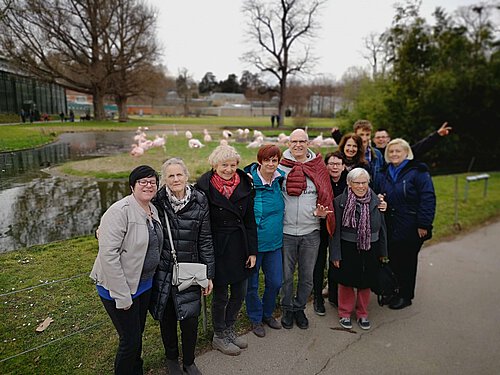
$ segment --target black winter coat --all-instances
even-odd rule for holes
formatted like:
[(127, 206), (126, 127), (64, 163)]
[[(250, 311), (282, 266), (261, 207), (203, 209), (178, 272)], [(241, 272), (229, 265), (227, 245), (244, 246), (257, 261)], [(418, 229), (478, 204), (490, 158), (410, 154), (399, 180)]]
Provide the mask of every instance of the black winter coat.
[(214, 252), (211, 232), (208, 201), (205, 195), (200, 191), (193, 189), (190, 199), (186, 206), (176, 213), (173, 210), (166, 193), (166, 188), (162, 187), (152, 202), (158, 209), (160, 220), (164, 229), (164, 240), (160, 262), (154, 277), (150, 307), (150, 311), (154, 319), (161, 320), (165, 311), (166, 305), (171, 292), (178, 320), (199, 316), (201, 309), (201, 288), (197, 285), (192, 286), (180, 293), (171, 283), (173, 268), (173, 263), (170, 244), (164, 215), (168, 215), (170, 225), (178, 262), (202, 263), (207, 265), (207, 279), (213, 279), (215, 274)]
[(197, 186), (207, 195), (210, 206), (210, 218), (215, 252), (216, 270), (214, 285), (225, 285), (241, 281), (249, 277), (253, 269), (246, 268), (245, 264), (249, 255), (257, 255), (257, 231), (254, 213), (254, 193), (250, 179), (243, 170), (237, 169), (240, 178), (240, 182), (229, 199), (224, 196), (209, 182), (214, 172), (210, 171), (202, 175), (198, 181)]

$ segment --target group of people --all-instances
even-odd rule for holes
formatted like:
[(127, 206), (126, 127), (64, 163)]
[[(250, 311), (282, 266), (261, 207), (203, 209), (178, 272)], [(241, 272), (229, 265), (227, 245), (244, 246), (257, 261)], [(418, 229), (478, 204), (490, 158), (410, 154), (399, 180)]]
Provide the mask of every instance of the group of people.
[[(398, 138), (389, 142), (384, 152), (385, 160), (379, 164), (373, 159), (381, 157), (362, 136), (355, 134), (359, 128), (372, 130), (369, 122), (363, 120), (362, 126), (355, 125), (355, 133), (343, 135), (338, 151), (327, 154), (324, 159), (308, 147), (308, 135), (303, 129), (291, 132), (288, 147), (284, 152), (276, 145), (266, 144), (259, 149), (256, 162), (240, 170), (240, 154), (230, 145), (219, 145), (208, 158), (211, 169), (200, 177), (195, 185), (189, 185), (189, 170), (180, 158), (172, 158), (163, 163), (160, 177), (152, 167), (142, 165), (134, 169), (129, 176), (130, 195), (113, 204), (102, 217), (98, 232), (99, 250), (91, 275), (95, 282), (99, 296), (119, 335), (119, 345), (114, 364), (115, 374), (142, 374), (142, 337), (148, 310), (159, 323), (169, 374), (201, 374), (194, 361), (202, 296), (212, 295), (213, 347), (226, 355), (237, 355), (248, 346), (246, 338), (237, 334), (235, 325), (244, 300), (254, 335), (264, 338), (267, 329), (291, 329), (295, 324), (303, 330), (310, 326), (305, 311), (309, 295), (314, 294), (314, 310), (319, 315), (325, 315), (323, 295), (324, 270), (328, 259), (328, 300), (338, 307), (339, 325), (352, 329), (351, 316), (354, 312), (360, 328), (369, 330), (368, 306), (372, 281), (380, 261), (389, 259), (400, 282), (400, 293), (389, 307), (399, 309), (410, 305), (414, 295), (418, 253), (424, 240), (430, 237), (435, 209), (435, 197), (431, 178), (425, 165), (414, 160), (414, 153), (406, 141)], [(183, 290), (172, 284), (174, 261), (205, 264), (208, 283), (201, 286), (195, 283)], [(281, 298), (281, 321), (273, 316), (279, 294)], [(182, 368), (180, 364), (177, 330), (178, 321), (180, 326), (182, 349)], [(259, 289), (259, 273), (264, 273), (264, 287)], [(298, 268), (297, 283), (293, 278)]]

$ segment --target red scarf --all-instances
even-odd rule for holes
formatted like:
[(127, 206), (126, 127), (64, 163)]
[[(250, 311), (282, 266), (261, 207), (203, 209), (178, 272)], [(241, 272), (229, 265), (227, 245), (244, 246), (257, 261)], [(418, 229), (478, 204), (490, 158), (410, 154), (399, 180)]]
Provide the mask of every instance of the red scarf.
[(224, 196), (229, 199), (240, 182), (240, 177), (236, 171), (233, 177), (229, 180), (225, 180), (216, 173), (213, 174), (210, 180), (211, 184)]
[[(329, 210), (334, 211), (334, 206), (333, 202), (334, 196), (330, 181), (330, 177), (320, 154), (318, 154), (315, 158), (304, 163), (299, 162), (284, 158), (279, 162), (284, 166), (292, 168), (286, 178), (286, 186), (287, 194), (291, 196), (299, 196), (305, 190), (307, 185), (306, 180), (306, 176), (311, 179), (315, 186), (318, 194), (318, 198), (317, 203), (328, 207)], [(326, 216), (328, 233), (332, 236), (335, 230), (335, 215), (332, 213)]]

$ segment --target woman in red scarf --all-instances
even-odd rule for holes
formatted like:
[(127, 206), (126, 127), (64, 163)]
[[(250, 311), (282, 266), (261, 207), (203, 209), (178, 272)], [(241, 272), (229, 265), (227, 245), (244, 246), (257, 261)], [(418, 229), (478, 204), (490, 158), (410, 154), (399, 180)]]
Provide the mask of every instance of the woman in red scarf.
[(248, 174), (237, 168), (241, 157), (233, 147), (226, 145), (221, 145), (214, 150), (208, 159), (212, 170), (202, 175), (198, 181), (197, 187), (205, 193), (209, 202), (212, 233), (214, 243), (216, 272), (213, 282), (212, 317), (214, 330), (213, 347), (225, 354), (232, 355), (239, 355), (242, 349), (247, 348), (247, 342), (241, 337), (237, 337), (234, 329), (234, 325), (246, 294), (247, 280), (255, 264), (257, 251), (257, 232), (254, 213), (253, 186)]

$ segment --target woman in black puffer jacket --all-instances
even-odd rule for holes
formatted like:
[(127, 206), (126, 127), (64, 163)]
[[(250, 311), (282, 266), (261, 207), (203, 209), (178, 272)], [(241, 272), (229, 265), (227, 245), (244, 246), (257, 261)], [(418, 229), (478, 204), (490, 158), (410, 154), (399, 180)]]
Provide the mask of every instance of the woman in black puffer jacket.
[[(194, 363), (194, 356), (197, 337), (198, 318), (201, 311), (201, 294), (208, 295), (212, 290), (212, 280), (215, 274), (214, 252), (211, 231), (208, 201), (204, 194), (187, 183), (189, 176), (187, 169), (183, 161), (177, 158), (173, 158), (166, 161), (162, 167), (161, 188), (153, 201), (159, 212), (159, 216), (164, 229), (164, 241), (160, 262), (153, 281), (150, 311), (154, 319), (159, 320), (166, 355), (169, 374), (182, 374), (178, 359), (179, 354), (177, 332), (177, 321), (180, 321), (184, 370), (189, 374), (200, 374)], [(170, 225), (178, 262), (185, 262), (202, 263), (207, 265), (207, 277), (209, 281), (208, 287), (202, 290), (199, 285), (194, 285), (181, 292), (171, 284), (173, 267), (170, 242), (166, 228), (165, 215), (167, 215)]]

